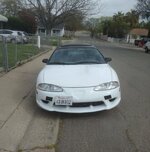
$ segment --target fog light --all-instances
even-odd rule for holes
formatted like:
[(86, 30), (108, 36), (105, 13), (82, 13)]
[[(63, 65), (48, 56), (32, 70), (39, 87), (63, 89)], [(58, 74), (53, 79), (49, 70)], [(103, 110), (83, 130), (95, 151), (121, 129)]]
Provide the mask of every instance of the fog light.
[(105, 100), (111, 99), (112, 98), (111, 95), (107, 95), (109, 96), (104, 96)]

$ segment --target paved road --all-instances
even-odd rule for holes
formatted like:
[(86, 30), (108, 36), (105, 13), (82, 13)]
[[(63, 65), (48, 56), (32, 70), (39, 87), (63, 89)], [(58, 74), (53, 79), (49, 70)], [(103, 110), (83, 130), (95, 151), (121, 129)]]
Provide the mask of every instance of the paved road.
[(60, 127), (58, 143), (56, 148), (57, 152), (150, 152), (150, 54), (145, 54), (144, 52), (137, 48), (120, 45), (120, 46), (108, 43), (89, 39), (86, 34), (84, 35), (78, 35), (78, 39), (80, 39), (75, 42), (90, 42), (98, 47), (102, 52), (106, 56), (112, 57), (112, 62), (110, 63), (117, 72), (120, 79), (121, 84), (122, 98), (121, 104), (116, 108), (112, 110), (108, 111), (99, 112), (91, 114), (60, 114), (61, 123)]
[[(35, 102), (35, 83), (37, 75), (40, 70), (45, 64), (40, 63), (42, 59), (47, 57), (53, 52), (49, 52), (22, 66), (13, 70), (0, 78), (0, 152), (16, 152), (20, 151), (27, 152), (54, 152), (56, 146), (56, 152), (150, 152), (150, 109), (149, 111), (150, 103), (150, 54), (145, 54), (141, 49), (130, 46), (113, 44), (92, 40), (87, 35), (86, 33), (80, 35), (80, 33), (74, 43), (91, 43), (97, 45), (102, 52), (106, 56), (112, 57), (113, 61), (110, 63), (117, 72), (121, 81), (122, 101), (118, 107), (112, 110), (88, 114), (65, 114), (46, 112), (38, 107)], [(57, 143), (56, 142), (58, 127), (60, 128)]]

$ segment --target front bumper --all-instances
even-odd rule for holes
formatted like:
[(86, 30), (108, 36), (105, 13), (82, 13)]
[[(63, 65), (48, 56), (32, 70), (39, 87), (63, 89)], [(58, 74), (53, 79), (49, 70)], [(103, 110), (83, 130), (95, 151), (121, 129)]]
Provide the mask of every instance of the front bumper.
[[(120, 88), (119, 87), (115, 89), (111, 90), (103, 91), (94, 91), (92, 86), (91, 88), (62, 88), (65, 90), (62, 92), (47, 92), (39, 90), (36, 90), (36, 101), (39, 106), (43, 109), (47, 110), (48, 111), (53, 111), (67, 113), (87, 113), (100, 111), (104, 110), (108, 110), (113, 108), (117, 106), (120, 102), (121, 98)], [(61, 106), (55, 105), (54, 100), (54, 98), (57, 96), (72, 96), (73, 98), (73, 105), (71, 106)]]

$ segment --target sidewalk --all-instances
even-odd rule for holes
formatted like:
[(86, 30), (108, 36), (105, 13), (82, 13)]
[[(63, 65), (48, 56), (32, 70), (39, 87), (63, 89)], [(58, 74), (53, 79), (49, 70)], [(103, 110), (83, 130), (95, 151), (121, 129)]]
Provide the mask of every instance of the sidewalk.
[(42, 58), (48, 58), (52, 52), (52, 51), (46, 53), (27, 63), (15, 69), (0, 77), (0, 152), (19, 152), (17, 151), (24, 152), (53, 152), (56, 141), (57, 134), (59, 121), (57, 117), (53, 115), (49, 115), (49, 113), (42, 110), (36, 105), (35, 100), (35, 85), (37, 76), (39, 72), (44, 65), (42, 62)]
[(111, 42), (99, 39), (95, 38), (94, 40), (93, 38), (93, 42), (95, 39), (96, 43), (102, 42), (104, 44), (108, 44), (118, 47), (128, 49), (140, 51), (144, 52), (145, 51), (143, 47), (139, 47), (134, 45), (134, 44), (125, 43), (121, 42)]
[(133, 45), (135, 44), (122, 43), (113, 43), (113, 44), (118, 46), (122, 48), (130, 49), (142, 51), (144, 52), (144, 48)]

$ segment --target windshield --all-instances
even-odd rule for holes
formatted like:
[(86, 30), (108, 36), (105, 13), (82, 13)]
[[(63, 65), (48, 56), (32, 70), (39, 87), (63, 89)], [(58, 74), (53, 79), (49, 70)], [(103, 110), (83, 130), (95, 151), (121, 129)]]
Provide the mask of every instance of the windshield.
[(79, 47), (72, 48), (68, 47), (70, 48), (61, 48), (57, 50), (55, 50), (55, 51), (51, 57), (48, 62), (48, 64), (104, 64), (105, 62), (104, 58), (100, 52), (95, 48), (86, 47), (82, 47), (78, 48)]

